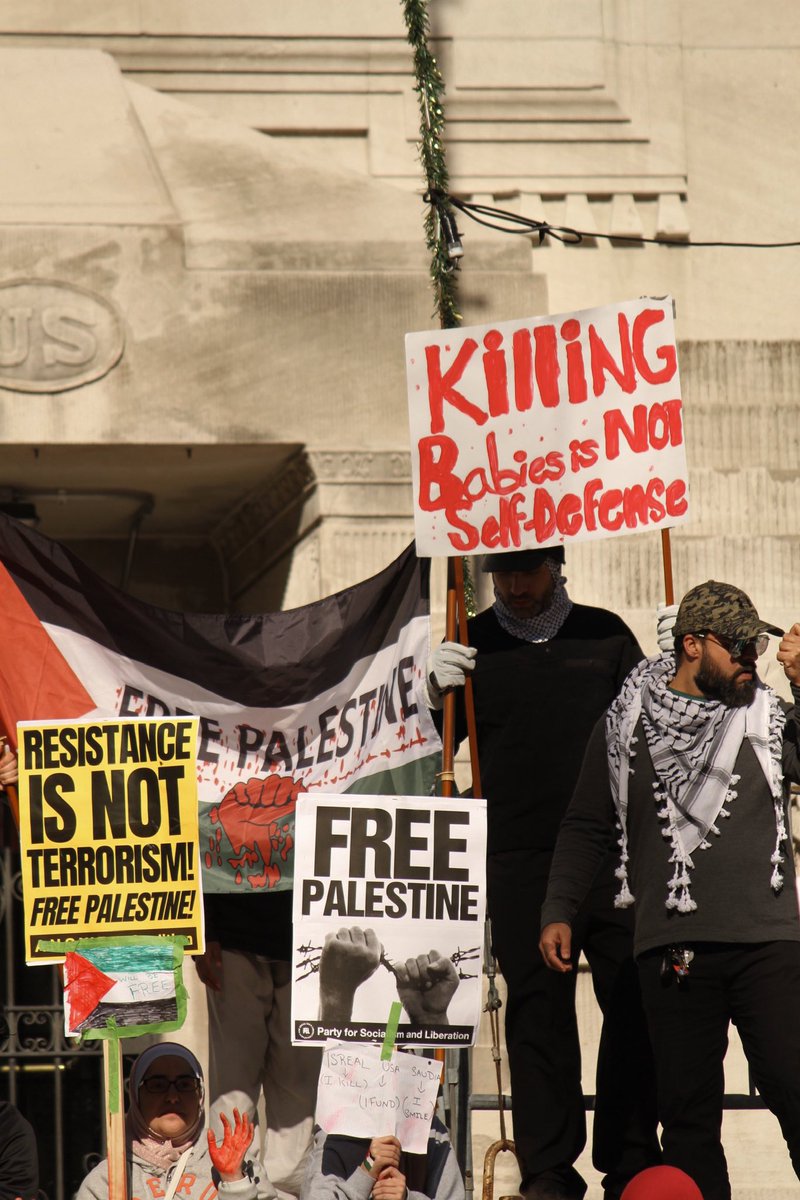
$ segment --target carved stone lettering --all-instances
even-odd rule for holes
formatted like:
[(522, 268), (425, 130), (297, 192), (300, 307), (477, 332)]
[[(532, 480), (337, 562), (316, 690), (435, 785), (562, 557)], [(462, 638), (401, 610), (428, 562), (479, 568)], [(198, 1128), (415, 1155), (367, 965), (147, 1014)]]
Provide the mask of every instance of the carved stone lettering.
[(124, 351), (124, 329), (121, 316), (107, 299), (82, 288), (61, 281), (23, 279), (0, 282), (0, 389), (32, 393), (59, 392), (75, 388), (105, 376), (119, 361)]

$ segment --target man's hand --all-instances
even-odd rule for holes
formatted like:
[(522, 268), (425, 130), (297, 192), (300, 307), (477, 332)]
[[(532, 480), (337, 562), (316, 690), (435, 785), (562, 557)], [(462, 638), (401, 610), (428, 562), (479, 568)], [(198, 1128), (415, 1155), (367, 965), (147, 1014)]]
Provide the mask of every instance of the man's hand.
[(395, 1167), (386, 1167), (372, 1188), (372, 1197), (376, 1200), (404, 1200), (407, 1190), (406, 1177)]
[(219, 942), (207, 942), (204, 954), (193, 957), (199, 979), (211, 990), (218, 992), (222, 990), (223, 979), (222, 964), (222, 948)]
[(387, 1168), (398, 1168), (400, 1160), (401, 1146), (399, 1139), (392, 1135), (371, 1138), (367, 1156), (373, 1160), (373, 1165), (368, 1171), (365, 1162), (361, 1167), (376, 1181)]
[(547, 966), (554, 970), (562, 973), (572, 971), (571, 954), (571, 927), (565, 923), (555, 922), (547, 925), (542, 931), (539, 944), (540, 951)]
[(416, 1025), (439, 1026), (448, 1024), (447, 1007), (459, 984), (458, 974), (452, 962), (439, 954), (435, 949), (428, 954), (406, 960), (405, 965), (399, 964), (394, 966), (398, 995), (411, 1021)]
[(373, 975), (379, 966), (383, 947), (372, 929), (363, 930), (359, 927), (341, 928), (336, 934), (330, 933), (326, 936), (319, 965), (320, 989), (320, 1020), (327, 1024), (348, 1022), (351, 1018), (354, 996), (358, 987)]
[(442, 707), (444, 691), (452, 687), (464, 686), (467, 677), (474, 669), (477, 652), (475, 648), (452, 642), (443, 642), (432, 651), (426, 663), (426, 682), (427, 700), (429, 708), (438, 709)]
[(18, 769), (16, 756), (8, 745), (4, 744), (0, 758), (0, 786), (4, 787), (10, 784), (16, 784), (18, 780)]
[(791, 684), (796, 687), (800, 686), (800, 623), (795, 623), (790, 630), (786, 633), (781, 641), (777, 655), (777, 659), (782, 665), (785, 673)]
[(237, 1181), (243, 1178), (242, 1165), (247, 1151), (253, 1141), (254, 1133), (254, 1126), (247, 1114), (241, 1116), (238, 1109), (233, 1108), (234, 1125), (232, 1129), (225, 1114), (220, 1114), (224, 1133), (222, 1144), (218, 1145), (213, 1131), (209, 1129), (207, 1136), (210, 1157), (222, 1180), (228, 1182)]

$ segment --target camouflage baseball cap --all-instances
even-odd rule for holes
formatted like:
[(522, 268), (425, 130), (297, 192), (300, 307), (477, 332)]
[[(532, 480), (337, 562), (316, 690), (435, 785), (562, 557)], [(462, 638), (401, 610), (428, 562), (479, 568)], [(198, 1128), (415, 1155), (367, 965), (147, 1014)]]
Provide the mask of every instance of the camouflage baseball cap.
[(691, 589), (681, 600), (674, 628), (674, 635), (678, 637), (686, 634), (710, 631), (732, 639), (751, 638), (764, 631), (781, 637), (784, 631), (760, 618), (752, 602), (745, 592), (730, 584), (710, 580)]

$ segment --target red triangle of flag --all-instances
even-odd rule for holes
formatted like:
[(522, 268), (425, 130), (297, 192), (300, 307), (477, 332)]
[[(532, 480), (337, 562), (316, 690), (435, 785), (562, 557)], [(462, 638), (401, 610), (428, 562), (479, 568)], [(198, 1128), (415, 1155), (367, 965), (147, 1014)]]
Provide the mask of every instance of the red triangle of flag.
[(78, 717), (95, 710), (96, 704), (51, 638), (4, 566), (0, 563), (0, 610), (3, 616), (3, 652), (0, 656), (0, 726), (16, 747), (16, 723), (23, 720), (56, 720)]
[(69, 1001), (71, 1013), (71, 1029), (77, 1029), (95, 1009), (115, 984), (115, 980), (106, 975), (80, 954), (73, 952), (68, 952), (65, 957), (65, 996)]

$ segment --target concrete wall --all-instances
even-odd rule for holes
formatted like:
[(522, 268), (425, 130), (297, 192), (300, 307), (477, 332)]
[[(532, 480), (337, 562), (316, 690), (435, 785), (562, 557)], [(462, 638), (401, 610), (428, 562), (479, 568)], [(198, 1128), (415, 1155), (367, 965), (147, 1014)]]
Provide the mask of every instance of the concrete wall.
[[(60, 279), (110, 298), (128, 332), (122, 360), (107, 376), (63, 395), (0, 395), (2, 440), (19, 448), (0, 481), (35, 487), (39, 474), (24, 457), (36, 445), (205, 445), (230, 484), (234, 446), (271, 447), (260, 471), (257, 460), (190, 532), (215, 580), (209, 593), (249, 605), (298, 602), (378, 569), (411, 532), (400, 338), (406, 330), (433, 324), (422, 240), (416, 99), (399, 3), (365, 0), (335, 6), (316, 0), (281, 7), (242, 0), (222, 5), (174, 0), (59, 5), (16, 0), (0, 12), (4, 111), (16, 114), (0, 135), (4, 162), (20, 163), (0, 181), (1, 282), (27, 274)], [(438, 0), (431, 5), (434, 41), (447, 85), (448, 157), (454, 192), (588, 231), (671, 236), (677, 245), (637, 247), (587, 238), (581, 246), (529, 245), (465, 222), (461, 308), (466, 322), (583, 307), (643, 294), (672, 293), (676, 299), (695, 519), (674, 540), (678, 590), (708, 575), (730, 574), (753, 588), (758, 601), (787, 619), (794, 602), (791, 560), (797, 550), (794, 251), (687, 247), (681, 240), (792, 240), (797, 234), (795, 133), (800, 102), (794, 83), (800, 16), (785, 4), (674, 0), (647, 6), (628, 0), (553, 2)], [(652, 645), (652, 606), (660, 591), (657, 538), (574, 549), (571, 584), (578, 598), (602, 600), (621, 608)], [(142, 526), (141, 539), (187, 536), (185, 471)], [(154, 577), (141, 558), (130, 584), (147, 591)], [(236, 537), (247, 512), (268, 531)], [(112, 537), (96, 558), (116, 564), (122, 551)], [(260, 579), (253, 565), (258, 554), (274, 561)], [(71, 536), (100, 538), (79, 519)], [(290, 466), (300, 449), (310, 452), (300, 472)], [(47, 116), (57, 79), (57, 122)], [(129, 488), (144, 459), (122, 475)], [(113, 135), (114, 155), (98, 150)], [(101, 86), (114, 102), (95, 102)]]

